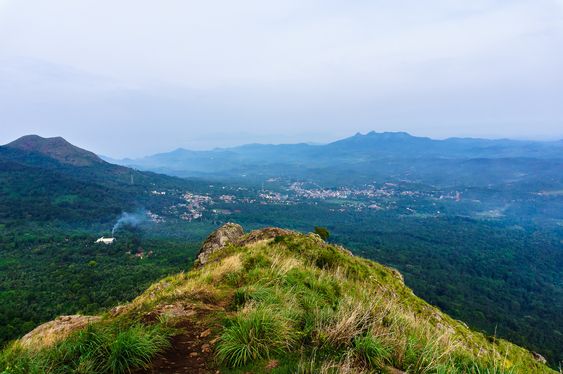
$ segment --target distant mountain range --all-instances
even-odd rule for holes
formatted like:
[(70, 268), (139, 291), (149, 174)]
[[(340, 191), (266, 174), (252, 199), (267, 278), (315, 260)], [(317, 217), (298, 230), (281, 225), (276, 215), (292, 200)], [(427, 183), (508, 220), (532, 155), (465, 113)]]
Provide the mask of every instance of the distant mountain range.
[(324, 145), (296, 144), (251, 144), (230, 148), (221, 148), (208, 151), (194, 151), (181, 149), (137, 159), (113, 160), (114, 162), (141, 170), (148, 170), (183, 177), (196, 177), (226, 180), (231, 179), (256, 181), (271, 177), (306, 178), (330, 184), (347, 182), (356, 183), (367, 183), (377, 179), (405, 179), (427, 183), (446, 184), (462, 183), (484, 185), (520, 181), (529, 177), (534, 179), (548, 177), (563, 167), (563, 141), (540, 142), (499, 139), (450, 138), (443, 140), (436, 140), (425, 137), (416, 137), (404, 132), (371, 132), (364, 135), (360, 134)]

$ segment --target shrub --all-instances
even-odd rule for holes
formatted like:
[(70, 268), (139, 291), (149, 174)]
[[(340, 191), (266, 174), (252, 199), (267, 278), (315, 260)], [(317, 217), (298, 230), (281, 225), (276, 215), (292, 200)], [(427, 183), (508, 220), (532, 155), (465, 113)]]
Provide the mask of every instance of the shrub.
[(330, 233), (327, 228), (323, 227), (315, 226), (314, 228), (314, 232), (321, 237), (321, 239), (325, 240), (325, 241), (329, 239)]

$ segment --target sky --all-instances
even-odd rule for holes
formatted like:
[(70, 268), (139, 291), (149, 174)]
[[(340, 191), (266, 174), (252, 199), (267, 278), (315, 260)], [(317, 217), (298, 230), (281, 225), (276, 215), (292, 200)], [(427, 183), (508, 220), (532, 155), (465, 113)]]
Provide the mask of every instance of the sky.
[(75, 144), (110, 157), (136, 157), (177, 148), (206, 149), (250, 143), (326, 142), (368, 131), (406, 131), (412, 134), (437, 138), (456, 136), (529, 139), (563, 139), (563, 0), (387, 0), (336, 1), (332, 0), (241, 0), (237, 1), (145, 0), (0, 0), (0, 141), (1, 145), (23, 135), (62, 136)]

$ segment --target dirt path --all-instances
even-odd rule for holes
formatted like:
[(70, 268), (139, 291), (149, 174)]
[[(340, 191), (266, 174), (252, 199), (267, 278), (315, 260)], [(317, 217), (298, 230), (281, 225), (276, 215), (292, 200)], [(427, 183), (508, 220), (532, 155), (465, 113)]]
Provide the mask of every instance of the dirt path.
[(180, 320), (174, 325), (182, 331), (171, 339), (171, 347), (154, 359), (149, 368), (135, 371), (135, 374), (162, 374), (182, 373), (199, 374), (218, 373), (214, 359), (213, 348), (218, 339), (217, 335), (211, 331), (216, 326), (210, 326), (207, 317), (211, 311), (198, 309), (188, 317)]

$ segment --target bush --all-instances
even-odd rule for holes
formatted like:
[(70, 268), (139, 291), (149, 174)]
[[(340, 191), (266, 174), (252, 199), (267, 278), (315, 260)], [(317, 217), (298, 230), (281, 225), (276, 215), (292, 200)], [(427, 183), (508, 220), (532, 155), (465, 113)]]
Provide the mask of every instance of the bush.
[(157, 328), (148, 329), (141, 325), (137, 325), (117, 334), (115, 339), (108, 346), (109, 355), (105, 367), (106, 371), (114, 373), (123, 373), (127, 372), (129, 368), (134, 368), (146, 366), (150, 362), (151, 358), (169, 344), (166, 334), (163, 334), (161, 329)]
[(315, 226), (314, 228), (314, 232), (321, 237), (321, 239), (325, 240), (325, 241), (329, 239), (330, 233), (327, 228), (323, 227)]

